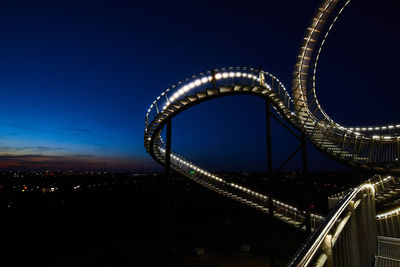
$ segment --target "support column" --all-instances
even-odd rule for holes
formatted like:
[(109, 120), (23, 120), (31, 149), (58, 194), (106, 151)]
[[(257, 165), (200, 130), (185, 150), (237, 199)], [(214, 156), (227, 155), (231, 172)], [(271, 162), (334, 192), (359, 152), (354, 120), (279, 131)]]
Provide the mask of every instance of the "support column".
[(166, 145), (165, 164), (165, 172), (166, 176), (169, 176), (171, 167), (171, 159), (170, 155), (171, 151), (171, 120), (170, 118), (167, 122), (166, 127), (167, 132), (166, 133)]
[(332, 244), (332, 235), (330, 234), (328, 234), (325, 238), (322, 245), (322, 250), (323, 248), (324, 253), (327, 257), (326, 267), (332, 267), (334, 266), (334, 262)]
[(165, 205), (164, 224), (164, 236), (163, 252), (166, 263), (170, 265), (171, 261), (169, 253), (170, 243), (170, 210), (170, 189), (171, 159), (171, 120), (169, 119), (166, 125), (166, 143), (165, 158), (165, 162), (164, 185), (165, 183), (164, 191), (165, 195), (164, 196)]
[(268, 193), (267, 191), (268, 196), (269, 218), (269, 223), (270, 227), (269, 231), (270, 239), (269, 237), (270, 243), (270, 267), (274, 267), (275, 240), (274, 221), (273, 203), (272, 199), (273, 183), (273, 178), (272, 157), (272, 153), (271, 130), (271, 106), (270, 102), (266, 99), (266, 134), (267, 156), (267, 171)]
[(364, 192), (360, 192), (361, 196), (361, 201), (358, 207), (357, 206), (358, 211), (357, 226), (359, 241), (360, 250), (359, 251), (359, 255), (363, 255), (360, 259), (361, 266), (369, 266), (369, 261), (368, 257), (369, 253), (369, 239), (368, 222), (367, 208), (366, 201), (367, 195), (364, 195)]
[(375, 255), (376, 255), (377, 251), (377, 236), (376, 221), (375, 200), (375, 196), (371, 190), (368, 190), (366, 200), (368, 225), (369, 241), (369, 255), (370, 263), (372, 263)]
[[(400, 227), (400, 215), (398, 214), (397, 213), (394, 217), (396, 222), (396, 225), (399, 229)], [(400, 232), (395, 236), (393, 237), (399, 238), (400, 236)]]
[(386, 235), (391, 237), (392, 236), (393, 236), (390, 230), (390, 228), (388, 220), (390, 217), (385, 216), (384, 221), (385, 228), (386, 234)]
[(359, 245), (359, 239), (357, 222), (356, 215), (357, 210), (356, 212), (354, 205), (354, 201), (351, 201), (348, 208), (351, 213), (350, 222), (350, 243), (351, 251), (350, 249), (352, 266), (361, 266), (360, 262)]
[(306, 136), (303, 132), (302, 135), (302, 174), (304, 189), (304, 199), (306, 215), (305, 221), (306, 231), (309, 236), (311, 233), (311, 224), (310, 205), (311, 205), (310, 196), (311, 191), (310, 188), (310, 181), (308, 173), (308, 168), (307, 149)]

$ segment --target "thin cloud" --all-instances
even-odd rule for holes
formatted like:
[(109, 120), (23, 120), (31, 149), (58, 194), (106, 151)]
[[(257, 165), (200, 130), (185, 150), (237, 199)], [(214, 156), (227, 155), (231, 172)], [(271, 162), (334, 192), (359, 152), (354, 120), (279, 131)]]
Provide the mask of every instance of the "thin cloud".
[(68, 128), (60, 128), (60, 130), (67, 131), (79, 132), (88, 133), (92, 133), (92, 130), (88, 129), (80, 128), (70, 127), (66, 127)]
[(102, 169), (105, 165), (107, 169), (116, 170), (126, 170), (149, 169), (154, 169), (158, 167), (153, 161), (143, 158), (110, 157), (100, 157), (88, 154), (84, 155), (70, 155), (54, 156), (38, 154), (26, 154), (20, 155), (4, 154), (0, 156), (0, 168), (3, 169), (68, 169), (77, 170)]
[[(58, 128), (57, 131), (60, 134), (64, 134), (78, 136), (84, 136), (92, 138), (93, 137), (99, 138), (103, 140), (108, 140), (111, 138), (110, 137), (96, 131), (91, 130), (91, 129), (76, 127), (67, 127), (63, 128)], [(97, 143), (92, 143), (92, 144), (100, 146), (103, 146)], [(92, 142), (87, 142), (90, 143)]]
[(60, 151), (70, 151), (70, 149), (68, 148), (56, 147), (38, 146), (31, 146), (17, 147), (3, 146), (1, 147), (0, 148), (0, 152), (12, 152), (19, 151), (17, 152), (24, 151), (32, 151), (41, 152)]
[(35, 127), (27, 126), (15, 123), (3, 123), (2, 125), (12, 128), (23, 130), (34, 131), (40, 132), (45, 131), (45, 130)]

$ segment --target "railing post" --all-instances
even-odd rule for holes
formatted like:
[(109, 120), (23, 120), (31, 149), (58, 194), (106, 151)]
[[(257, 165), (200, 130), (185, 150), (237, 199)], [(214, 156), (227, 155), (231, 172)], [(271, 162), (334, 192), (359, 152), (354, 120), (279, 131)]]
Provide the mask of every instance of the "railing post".
[(370, 247), (368, 235), (370, 234), (368, 230), (368, 219), (366, 197), (369, 197), (364, 195), (364, 192), (360, 192), (361, 196), (360, 199), (362, 200), (357, 208), (359, 209), (357, 213), (357, 226), (359, 241), (359, 249), (360, 247), (359, 254), (363, 256), (360, 259), (361, 265), (359, 266), (369, 266), (369, 255)]
[(389, 222), (388, 221), (389, 217), (385, 216), (384, 220), (385, 230), (386, 232), (384, 233), (388, 236), (392, 236), (392, 234), (389, 226)]
[(322, 248), (324, 252), (324, 253), (327, 257), (326, 267), (333, 267), (334, 265), (333, 255), (332, 244), (332, 235), (330, 234), (328, 234), (325, 238), (323, 242)]
[(377, 235), (383, 235), (382, 223), (382, 219), (378, 219), (380, 220), (377, 220)]
[(350, 223), (350, 243), (351, 249), (350, 254), (351, 252), (351, 258), (352, 266), (361, 266), (360, 262), (359, 247), (359, 239), (358, 232), (357, 228), (358, 228), (357, 224), (356, 215), (356, 211), (354, 207), (354, 201), (349, 202), (349, 212), (351, 212)]
[(270, 102), (266, 99), (266, 134), (267, 156), (267, 170), (268, 194), (269, 218), (269, 222), (270, 230), (269, 228), (270, 242), (270, 267), (274, 267), (274, 256), (275, 248), (274, 250), (275, 242), (274, 219), (273, 205), (272, 194), (273, 183), (272, 178), (273, 178), (272, 159), (272, 153), (271, 130), (271, 107)]
[(369, 190), (368, 193), (369, 203), (370, 227), (371, 245), (373, 249), (373, 251), (372, 258), (377, 252), (377, 246), (378, 242), (377, 238), (378, 234), (376, 222), (376, 215), (375, 198), (374, 191)]
[(169, 177), (171, 166), (171, 156), (170, 158), (171, 150), (171, 119), (168, 119), (166, 127), (166, 143), (165, 162), (165, 173), (167, 177)]

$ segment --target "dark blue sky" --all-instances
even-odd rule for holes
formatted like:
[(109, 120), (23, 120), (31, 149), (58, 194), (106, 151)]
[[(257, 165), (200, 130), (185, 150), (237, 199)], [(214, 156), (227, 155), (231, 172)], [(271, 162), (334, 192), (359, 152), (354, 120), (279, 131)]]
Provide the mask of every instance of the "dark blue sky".
[[(261, 66), (279, 78), (289, 89), (291, 74), (301, 40), (318, 1), (250, 1), (235, 3), (228, 1), (171, 2), (167, 1), (14, 1), (0, 2), (0, 167), (39, 168), (104, 168), (148, 170), (158, 167), (146, 153), (143, 146), (143, 132), (145, 112), (154, 99), (171, 84), (193, 74), (216, 67), (239, 66)], [(399, 82), (398, 75), (400, 58), (397, 14), (393, 1), (354, 1), (343, 14), (330, 36), (321, 57), (318, 73), (318, 94), (321, 104), (331, 117), (344, 125), (370, 125), (396, 122), (398, 117)], [(189, 159), (213, 170), (245, 170), (252, 171), (265, 169), (265, 157), (264, 100), (253, 97), (229, 97), (208, 102), (187, 111), (174, 119), (173, 148)], [(274, 126), (273, 135), (276, 166), (298, 145), (278, 127)], [(310, 163), (312, 169), (334, 169), (338, 166), (311, 148)], [(295, 169), (299, 164), (295, 163), (290, 166)]]

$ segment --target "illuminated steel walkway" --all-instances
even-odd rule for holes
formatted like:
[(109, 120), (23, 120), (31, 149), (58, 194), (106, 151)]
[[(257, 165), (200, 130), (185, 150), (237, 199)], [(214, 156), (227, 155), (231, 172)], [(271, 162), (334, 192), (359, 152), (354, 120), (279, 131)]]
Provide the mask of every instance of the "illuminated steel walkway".
[[(348, 166), (378, 173), (389, 173), (394, 176), (384, 176), (376, 175), (364, 184), (332, 197), (328, 200), (333, 211), (325, 218), (317, 214), (311, 214), (311, 227), (313, 234), (295, 256), (290, 264), (292, 266), (305, 266), (310, 264), (334, 266), (370, 266), (377, 252), (377, 235), (388, 235), (400, 237), (400, 230), (394, 230), (391, 218), (398, 218), (399, 210), (392, 211), (376, 215), (375, 202), (396, 201), (400, 190), (400, 180), (395, 175), (400, 172), (400, 125), (353, 127), (345, 127), (332, 120), (325, 112), (319, 104), (316, 93), (316, 73), (319, 56), (328, 35), (338, 17), (350, 1), (329, 0), (323, 2), (315, 14), (308, 29), (299, 53), (293, 76), (291, 95), (279, 80), (271, 74), (259, 69), (248, 67), (233, 67), (209, 70), (189, 77), (173, 85), (158, 96), (147, 111), (145, 123), (144, 145), (148, 153), (160, 164), (165, 165), (167, 157), (165, 143), (161, 136), (164, 126), (174, 117), (188, 108), (216, 98), (233, 95), (253, 95), (266, 99), (283, 119), (293, 127), (302, 131), (315, 146), (331, 158)], [(268, 197), (253, 189), (229, 181), (205, 170), (171, 150), (170, 158), (171, 168), (176, 172), (216, 192), (264, 212), (268, 212)], [(306, 212), (278, 200), (273, 200), (274, 216), (280, 220), (304, 230)]]
[(295, 109), (299, 124), (303, 131), (316, 146), (332, 158), (349, 166), (372, 171), (398, 173), (400, 170), (400, 124), (380, 126), (350, 127), (345, 127), (332, 120), (326, 113), (320, 105), (316, 93), (316, 74), (319, 57), (328, 35), (338, 17), (350, 1), (329, 0), (323, 2), (312, 19), (311, 25), (307, 28), (307, 32), (300, 50), (293, 75), (293, 81), (292, 90)]

